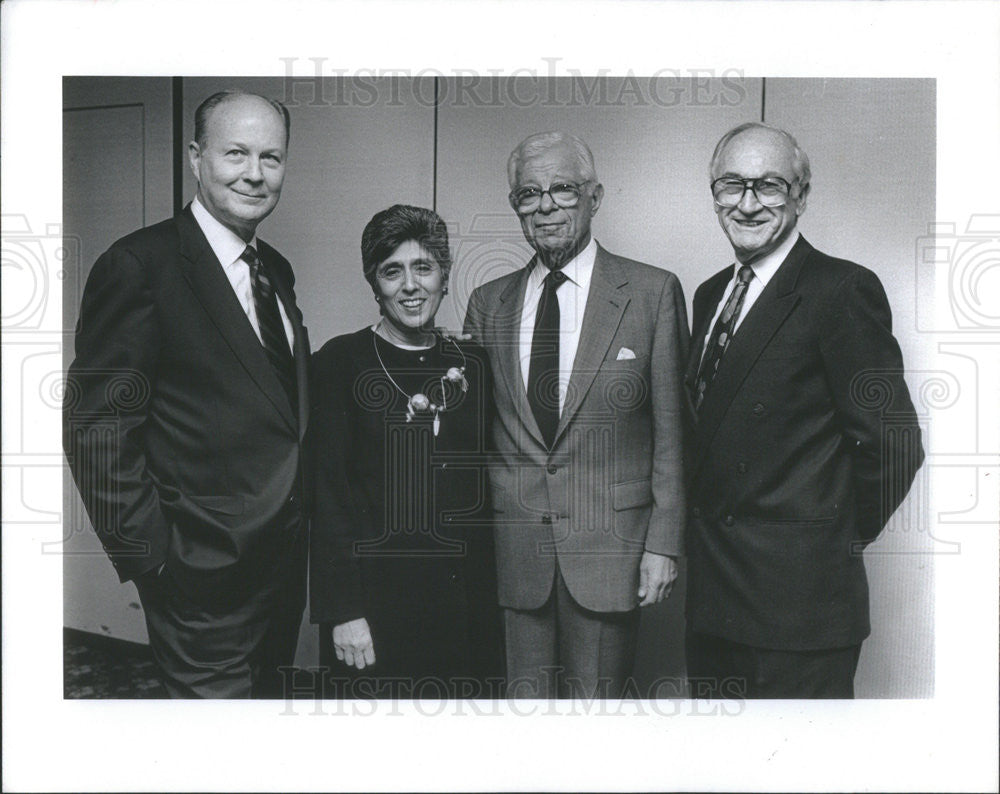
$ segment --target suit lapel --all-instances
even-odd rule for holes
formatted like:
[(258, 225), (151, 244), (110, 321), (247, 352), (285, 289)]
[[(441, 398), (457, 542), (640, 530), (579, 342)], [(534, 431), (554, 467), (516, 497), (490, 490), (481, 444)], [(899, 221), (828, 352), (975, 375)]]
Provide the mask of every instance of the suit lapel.
[(598, 246), (590, 288), (583, 319), (579, 343), (567, 391), (566, 400), (557, 426), (556, 437), (557, 441), (577, 412), (591, 387), (610, 347), (630, 298), (622, 288), (628, 283), (628, 279), (615, 264), (604, 249)]
[(697, 422), (695, 472), (697, 472), (728, 408), (749, 372), (764, 349), (800, 300), (796, 287), (800, 272), (813, 249), (801, 236), (782, 264), (741, 323), (731, 342), (702, 406)]
[(210, 246), (190, 212), (190, 207), (176, 217), (180, 241), (180, 264), (182, 272), (209, 317), (251, 378), (291, 426), (296, 425), (287, 398), (259, 340)]
[(272, 277), (280, 300), (292, 326), (293, 334), (293, 351), (296, 368), (298, 403), (297, 409), (300, 440), (304, 438), (308, 420), (309, 407), (308, 380), (307, 376), (310, 353), (307, 330), (302, 321), (301, 314), (297, 307), (293, 289), (283, 276), (285, 270), (275, 265), (280, 255), (264, 241), (258, 240), (261, 260)]
[(519, 271), (500, 294), (497, 312), (492, 319), (494, 323), (494, 333), (488, 337), (497, 340), (499, 347), (498, 353), (500, 364), (499, 371), (514, 404), (517, 412), (525, 428), (540, 445), (545, 446), (540, 430), (529, 403), (521, 372), (520, 351), (520, 323), (526, 289), (529, 275), (535, 262), (533, 257), (526, 267)]

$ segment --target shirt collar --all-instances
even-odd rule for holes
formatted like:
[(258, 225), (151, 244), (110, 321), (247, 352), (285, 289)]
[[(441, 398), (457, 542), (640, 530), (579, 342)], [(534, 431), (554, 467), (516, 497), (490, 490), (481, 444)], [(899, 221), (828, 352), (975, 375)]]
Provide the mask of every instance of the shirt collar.
[[(596, 259), (597, 243), (592, 236), (587, 245), (561, 269), (568, 279), (580, 288), (587, 289), (590, 283)], [(548, 270), (538, 259), (529, 276), (529, 287), (533, 289), (540, 289)]]
[[(800, 234), (796, 228), (776, 249), (750, 265), (755, 277), (761, 281), (762, 287), (766, 287), (800, 237)], [(737, 262), (734, 266), (734, 272), (738, 272), (741, 263)]]
[[(228, 267), (239, 260), (248, 244), (209, 213), (196, 196), (191, 203), (192, 213), (218, 260), (224, 267)], [(255, 235), (249, 244), (259, 251), (258, 241)]]

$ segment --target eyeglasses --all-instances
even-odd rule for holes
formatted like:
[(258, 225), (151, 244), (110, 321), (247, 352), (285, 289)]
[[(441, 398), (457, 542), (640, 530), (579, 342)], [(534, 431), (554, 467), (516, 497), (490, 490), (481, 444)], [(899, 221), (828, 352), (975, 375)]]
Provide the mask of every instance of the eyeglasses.
[(520, 214), (529, 214), (536, 211), (540, 207), (543, 195), (548, 194), (554, 204), (561, 208), (569, 209), (576, 206), (580, 200), (581, 189), (591, 181), (587, 180), (579, 183), (560, 182), (552, 184), (546, 191), (536, 187), (525, 187), (512, 191), (508, 197), (512, 208)]
[(759, 203), (766, 207), (777, 207), (785, 204), (791, 190), (791, 185), (785, 180), (779, 177), (771, 177), (752, 179), (744, 179), (728, 177), (724, 177), (711, 182), (711, 189), (715, 201), (720, 207), (729, 208), (734, 207), (740, 203), (747, 190), (751, 190)]

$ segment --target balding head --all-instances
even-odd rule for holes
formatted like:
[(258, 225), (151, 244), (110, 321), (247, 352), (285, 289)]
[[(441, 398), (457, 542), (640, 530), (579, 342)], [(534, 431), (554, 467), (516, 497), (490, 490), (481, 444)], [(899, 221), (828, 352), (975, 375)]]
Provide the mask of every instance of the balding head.
[(785, 131), (758, 123), (748, 123), (735, 128), (723, 136), (716, 147), (710, 166), (710, 173), (717, 217), (740, 263), (751, 264), (778, 248), (795, 230), (798, 218), (805, 210), (811, 175), (808, 159), (793, 137)]
[(209, 119), (213, 111), (222, 104), (236, 100), (245, 100), (250, 101), (257, 100), (270, 106), (280, 117), (284, 126), (286, 138), (285, 145), (287, 150), (290, 136), (290, 113), (281, 101), (268, 98), (258, 94), (233, 90), (228, 90), (215, 93), (204, 100), (195, 111), (195, 123), (194, 140), (203, 147), (208, 129)]
[(736, 127), (727, 132), (719, 141), (714, 151), (710, 164), (710, 179), (714, 180), (720, 175), (717, 171), (717, 164), (723, 151), (732, 140), (741, 135), (749, 135), (755, 138), (760, 144), (768, 141), (769, 145), (788, 146), (791, 153), (793, 169), (799, 185), (809, 186), (811, 178), (811, 171), (808, 156), (799, 146), (795, 138), (787, 131), (758, 122), (747, 122)]
[(189, 143), (189, 162), (198, 183), (198, 200), (210, 214), (244, 241), (251, 240), (259, 223), (271, 213), (279, 200), (285, 172), (288, 134), (287, 120), (271, 101), (254, 94), (224, 93), (214, 95), (199, 107), (200, 127), (197, 138)]

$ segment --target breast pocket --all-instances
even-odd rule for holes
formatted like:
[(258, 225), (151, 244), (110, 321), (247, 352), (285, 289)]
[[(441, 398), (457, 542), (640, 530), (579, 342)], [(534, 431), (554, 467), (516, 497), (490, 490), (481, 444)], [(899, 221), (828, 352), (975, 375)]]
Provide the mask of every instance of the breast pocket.
[(618, 347), (612, 346), (602, 364), (602, 368), (645, 368), (649, 361), (649, 353), (638, 350), (633, 350), (623, 347)]
[(762, 360), (783, 360), (799, 358), (803, 357), (809, 354), (809, 348), (804, 344), (796, 344), (788, 342), (778, 342), (767, 345), (761, 352), (759, 358)]
[(610, 409), (617, 411), (628, 411), (636, 409), (647, 401), (649, 393), (649, 381), (648, 376), (649, 356), (612, 361), (606, 360), (602, 365), (598, 381), (603, 401)]

